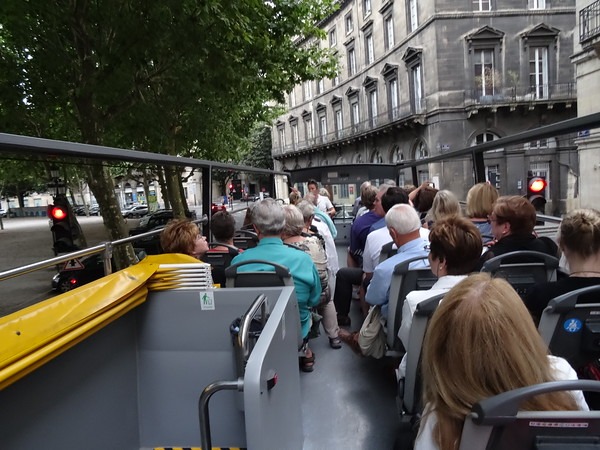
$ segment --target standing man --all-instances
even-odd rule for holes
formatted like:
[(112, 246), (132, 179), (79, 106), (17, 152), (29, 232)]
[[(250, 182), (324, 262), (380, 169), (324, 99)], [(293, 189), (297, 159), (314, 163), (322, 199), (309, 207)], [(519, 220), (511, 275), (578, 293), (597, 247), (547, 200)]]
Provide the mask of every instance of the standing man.
[(326, 213), (332, 218), (335, 214), (335, 209), (328, 197), (319, 194), (319, 187), (317, 181), (311, 178), (308, 182), (308, 188), (309, 192), (315, 195), (317, 199), (317, 208)]

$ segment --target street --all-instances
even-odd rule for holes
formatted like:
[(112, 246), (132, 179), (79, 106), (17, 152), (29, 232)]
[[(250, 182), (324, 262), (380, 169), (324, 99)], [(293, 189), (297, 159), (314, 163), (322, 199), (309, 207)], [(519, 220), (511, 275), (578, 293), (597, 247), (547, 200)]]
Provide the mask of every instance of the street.
[[(48, 217), (29, 217), (27, 218), (6, 218), (2, 219), (4, 227), (0, 232), (0, 241), (2, 248), (0, 255), (0, 272), (53, 258), (52, 241)], [(27, 306), (55, 296), (56, 292), (51, 289), (51, 280), (56, 272), (56, 268), (47, 268), (0, 282), (0, 317)], [(104, 227), (102, 216), (81, 216), (77, 218), (86, 238), (88, 246), (93, 246), (108, 240), (108, 235)], [(238, 229), (241, 225), (245, 213), (237, 211), (234, 215)], [(127, 219), (127, 224), (131, 229), (139, 225), (139, 219)]]

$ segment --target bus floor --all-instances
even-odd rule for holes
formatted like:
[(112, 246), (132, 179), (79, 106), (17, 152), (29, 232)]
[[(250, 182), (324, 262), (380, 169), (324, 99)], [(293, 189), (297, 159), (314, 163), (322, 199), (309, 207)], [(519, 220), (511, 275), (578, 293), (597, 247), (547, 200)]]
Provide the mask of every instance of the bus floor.
[[(399, 421), (395, 399), (396, 387), (393, 362), (386, 358), (379, 360), (358, 356), (346, 345), (337, 350), (329, 346), (328, 338), (321, 327), (321, 334), (318, 338), (310, 340), (309, 345), (316, 355), (314, 369), (311, 373), (301, 373), (301, 384), (303, 403), (304, 450), (326, 449), (393, 449)], [(353, 300), (351, 311), (352, 324), (358, 324), (362, 321), (358, 302)], [(345, 257), (340, 261), (340, 265), (345, 265)]]

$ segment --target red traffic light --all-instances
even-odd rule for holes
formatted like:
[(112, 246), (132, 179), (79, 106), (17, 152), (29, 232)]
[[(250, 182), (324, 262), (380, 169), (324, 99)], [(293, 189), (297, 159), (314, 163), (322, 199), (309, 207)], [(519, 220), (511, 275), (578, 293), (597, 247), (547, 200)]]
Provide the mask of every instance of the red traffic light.
[(63, 220), (67, 218), (67, 212), (66, 208), (59, 206), (53, 206), (51, 209), (50, 214), (52, 218), (52, 219), (59, 220)]
[(543, 191), (546, 188), (547, 184), (546, 180), (542, 178), (534, 178), (529, 181), (529, 191), (533, 193), (539, 193)]

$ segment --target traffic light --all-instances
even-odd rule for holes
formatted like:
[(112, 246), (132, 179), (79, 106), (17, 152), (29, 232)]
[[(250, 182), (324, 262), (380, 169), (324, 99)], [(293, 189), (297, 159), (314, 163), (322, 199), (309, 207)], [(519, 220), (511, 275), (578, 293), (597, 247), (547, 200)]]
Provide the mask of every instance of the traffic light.
[(48, 214), (52, 221), (51, 229), (53, 238), (53, 247), (55, 254), (69, 252), (78, 250), (78, 247), (74, 244), (73, 233), (70, 221), (68, 205), (58, 204), (48, 206)]
[(544, 212), (546, 201), (546, 194), (547, 182), (544, 176), (535, 176), (531, 175), (528, 175), (527, 190), (527, 196), (528, 200), (532, 203), (536, 210), (540, 212)]

